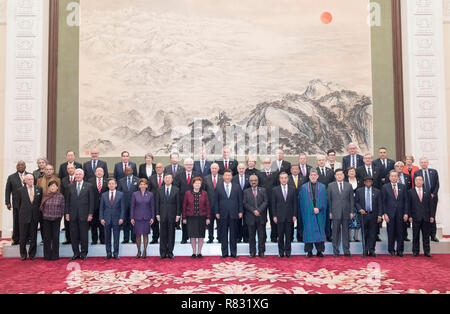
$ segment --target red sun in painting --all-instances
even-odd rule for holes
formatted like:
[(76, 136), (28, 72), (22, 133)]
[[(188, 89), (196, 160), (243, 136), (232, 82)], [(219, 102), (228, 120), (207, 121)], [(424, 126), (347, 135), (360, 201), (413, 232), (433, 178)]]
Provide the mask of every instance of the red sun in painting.
[(323, 12), (320, 17), (323, 24), (330, 24), (332, 22), (333, 18), (332, 14), (329, 12)]

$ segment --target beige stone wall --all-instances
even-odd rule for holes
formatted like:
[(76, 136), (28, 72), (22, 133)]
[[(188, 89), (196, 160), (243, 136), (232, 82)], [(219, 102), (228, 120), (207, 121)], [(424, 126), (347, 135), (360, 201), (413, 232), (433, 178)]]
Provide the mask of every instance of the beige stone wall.
[[(5, 90), (6, 68), (6, 0), (0, 0), (0, 124), (1, 126), (5, 125), (4, 115), (5, 115), (4, 109), (5, 107)], [(2, 185), (0, 192), (0, 206), (1, 210), (6, 210), (4, 203), (4, 195), (3, 190), (4, 186)], [(4, 141), (4, 128), (0, 126), (0, 146), (5, 150)], [(1, 156), (0, 159), (0, 178), (3, 178), (4, 160)], [(2, 215), (0, 215), (0, 226), (2, 226)]]

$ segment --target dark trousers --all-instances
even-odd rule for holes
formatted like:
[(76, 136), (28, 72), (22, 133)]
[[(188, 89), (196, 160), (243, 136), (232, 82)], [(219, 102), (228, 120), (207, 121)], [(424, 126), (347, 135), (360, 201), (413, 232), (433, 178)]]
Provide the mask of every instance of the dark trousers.
[(171, 222), (167, 220), (160, 222), (160, 256), (164, 257), (169, 254), (173, 254), (174, 245), (175, 241), (175, 235), (176, 223), (175, 221)]
[(70, 230), (70, 225), (69, 221), (66, 220), (64, 216), (64, 221), (65, 235), (66, 241), (71, 243)]
[(38, 221), (33, 221), (30, 223), (20, 223), (19, 228), (20, 240), (19, 238), (20, 246), (20, 253), (22, 258), (27, 258), (27, 252), (26, 245), (30, 239), (30, 244), (28, 252), (28, 257), (34, 258), (36, 254), (37, 242), (37, 237)]
[(431, 226), (432, 224), (428, 221), (423, 220), (419, 221), (414, 219), (412, 229), (413, 227), (413, 253), (418, 254), (419, 254), (420, 250), (420, 233), (422, 233), (423, 249), (423, 250), (425, 254), (429, 254), (430, 252), (430, 234)]
[(54, 220), (43, 220), (42, 225), (44, 228), (42, 229), (44, 245), (44, 260), (54, 260), (59, 259), (59, 244), (60, 230), (61, 218)]
[[(429, 223), (431, 224), (430, 229), (430, 235), (432, 239), (436, 238), (437, 232), (436, 218), (433, 223)], [(439, 198), (435, 197), (431, 200), (431, 204), (432, 208), (434, 211), (435, 213), (437, 210), (438, 199)]]
[(341, 240), (342, 238), (342, 243), (344, 254), (350, 254), (349, 230), (349, 219), (342, 217), (339, 220), (333, 217), (332, 222), (332, 232), (333, 254), (339, 254)]
[(404, 221), (403, 221), (402, 217), (389, 217), (390, 219), (389, 223), (387, 223), (388, 243), (388, 250), (391, 254), (391, 252), (395, 252), (395, 242), (397, 242), (397, 252), (403, 253), (404, 249), (403, 226)]
[(112, 235), (114, 238), (114, 256), (118, 256), (119, 254), (120, 233), (120, 225), (109, 224), (105, 224), (104, 230), (105, 234), (105, 247), (107, 254), (107, 255), (111, 255), (112, 251)]
[(249, 237), (248, 240), (249, 242), (250, 254), (255, 255), (256, 253), (256, 234), (258, 234), (258, 252), (260, 253), (264, 253), (265, 251), (265, 239), (266, 225), (258, 221), (253, 224), (247, 224)]
[(187, 227), (188, 229), (187, 224), (185, 224), (181, 222), (182, 234), (182, 241), (187, 241), (189, 239), (188, 234)]
[(297, 220), (297, 228), (296, 226), (297, 234), (297, 241), (299, 242), (303, 242), (303, 222), (301, 217), (300, 216)]
[(326, 238), (329, 239), (332, 237), (331, 224), (330, 216), (329, 214), (330, 212), (328, 208), (327, 207), (326, 213), (325, 230)]
[(312, 254), (313, 248), (314, 245), (318, 253), (319, 252), (324, 252), (325, 250), (325, 243), (323, 242), (318, 242), (314, 243), (305, 243), (304, 250), (307, 253), (311, 252)]
[[(88, 252), (88, 243), (89, 221), (84, 221), (74, 220), (70, 220), (71, 243), (74, 256), (87, 256)], [(81, 246), (81, 255), (80, 252), (80, 244)]]
[(410, 226), (409, 220), (408, 222), (404, 222), (403, 225), (403, 236), (405, 240), (408, 238), (408, 229)]
[(238, 223), (238, 219), (232, 219), (229, 217), (225, 218), (221, 217), (218, 221), (219, 221), (219, 225), (220, 235), (219, 239), (221, 244), (222, 255), (228, 255), (228, 243), (230, 243), (229, 246), (231, 255), (237, 255), (237, 241)]
[(271, 236), (270, 234), (271, 241), (277, 241), (278, 237), (278, 229), (277, 225), (273, 220), (274, 216), (273, 215), (273, 211), (270, 206), (269, 209), (269, 214), (271, 229)]
[(369, 252), (370, 253), (375, 253), (376, 241), (377, 232), (378, 228), (378, 224), (377, 220), (378, 218), (376, 214), (372, 212), (365, 215), (358, 215), (361, 222), (361, 227), (362, 225), (364, 226), (360, 229), (364, 229), (364, 235), (363, 233), (365, 244), (365, 248), (366, 252), (363, 253), (365, 253)]
[(277, 225), (278, 237), (278, 243), (279, 253), (280, 255), (289, 254), (291, 253), (291, 240), (293, 236), (293, 224), (291, 221), (287, 221), (283, 222), (278, 221)]
[(158, 222), (156, 220), (152, 225), (151, 227), (152, 231), (152, 240), (157, 242), (160, 236), (160, 227)]
[(14, 207), (12, 211), (13, 215), (13, 231), (12, 238), (13, 242), (18, 243), (19, 243), (20, 239), (20, 235), (19, 216), (19, 209), (15, 208)]
[[(211, 242), (212, 241), (214, 240), (214, 231), (215, 225), (214, 227), (214, 222), (217, 221), (217, 225), (218, 225), (218, 221), (215, 216), (216, 215), (211, 215), (210, 222), (211, 223), (207, 226), (208, 230), (208, 238)], [(219, 231), (218, 229), (217, 235), (219, 235)]]
[(105, 244), (105, 233), (103, 225), (100, 222), (99, 217), (94, 215), (93, 219), (90, 223), (91, 229), (92, 242), (96, 244), (99, 240), (101, 244)]
[(240, 242), (243, 240), (245, 241), (243, 242), (248, 242), (249, 236), (248, 231), (248, 227), (245, 221), (245, 219), (244, 217), (238, 220), (238, 232), (237, 241)]
[(130, 242), (130, 238), (131, 240), (131, 242), (136, 242), (136, 237), (133, 231), (133, 225), (131, 224), (130, 215), (130, 208), (127, 208), (125, 211), (125, 217), (124, 222), (122, 226), (123, 230), (123, 241), (127, 243)]

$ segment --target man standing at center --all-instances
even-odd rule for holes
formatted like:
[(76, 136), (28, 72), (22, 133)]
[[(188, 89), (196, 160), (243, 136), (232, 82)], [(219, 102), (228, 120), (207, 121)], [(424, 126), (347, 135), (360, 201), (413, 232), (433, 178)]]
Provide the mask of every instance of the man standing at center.
[(328, 203), (330, 210), (330, 218), (332, 221), (332, 233), (333, 253), (334, 257), (339, 257), (339, 250), (341, 239), (341, 232), (342, 234), (342, 243), (345, 257), (351, 257), (349, 238), (349, 221), (354, 217), (354, 192), (351, 184), (347, 182), (344, 182), (345, 176), (343, 169), (338, 169), (335, 173), (336, 182), (330, 183), (328, 187)]

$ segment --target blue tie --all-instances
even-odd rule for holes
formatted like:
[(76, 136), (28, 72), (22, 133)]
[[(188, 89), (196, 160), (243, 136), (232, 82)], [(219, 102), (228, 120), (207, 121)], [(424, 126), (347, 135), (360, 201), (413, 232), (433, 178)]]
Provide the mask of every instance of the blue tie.
[(167, 188), (166, 191), (166, 200), (169, 200), (170, 193), (169, 192), (169, 188)]
[(81, 195), (80, 194), (81, 189), (80, 184), (78, 181), (77, 186), (77, 196)]
[(128, 178), (127, 182), (128, 180), (127, 185), (129, 191), (130, 189), (131, 181), (131, 177), (128, 177)]
[(428, 170), (423, 171), (425, 172), (425, 188), (427, 192), (430, 192), (431, 188), (430, 180), (429, 179)]
[(366, 209), (368, 213), (372, 212), (372, 207), (371, 200), (372, 202), (371, 196), (370, 189), (366, 189), (366, 199), (365, 201), (366, 205)]
[(93, 167), (92, 165), (93, 171), (95, 173), (97, 166), (97, 162), (95, 159), (93, 162)]
[(226, 192), (228, 199), (230, 196), (229, 186), (227, 183), (226, 185)]

